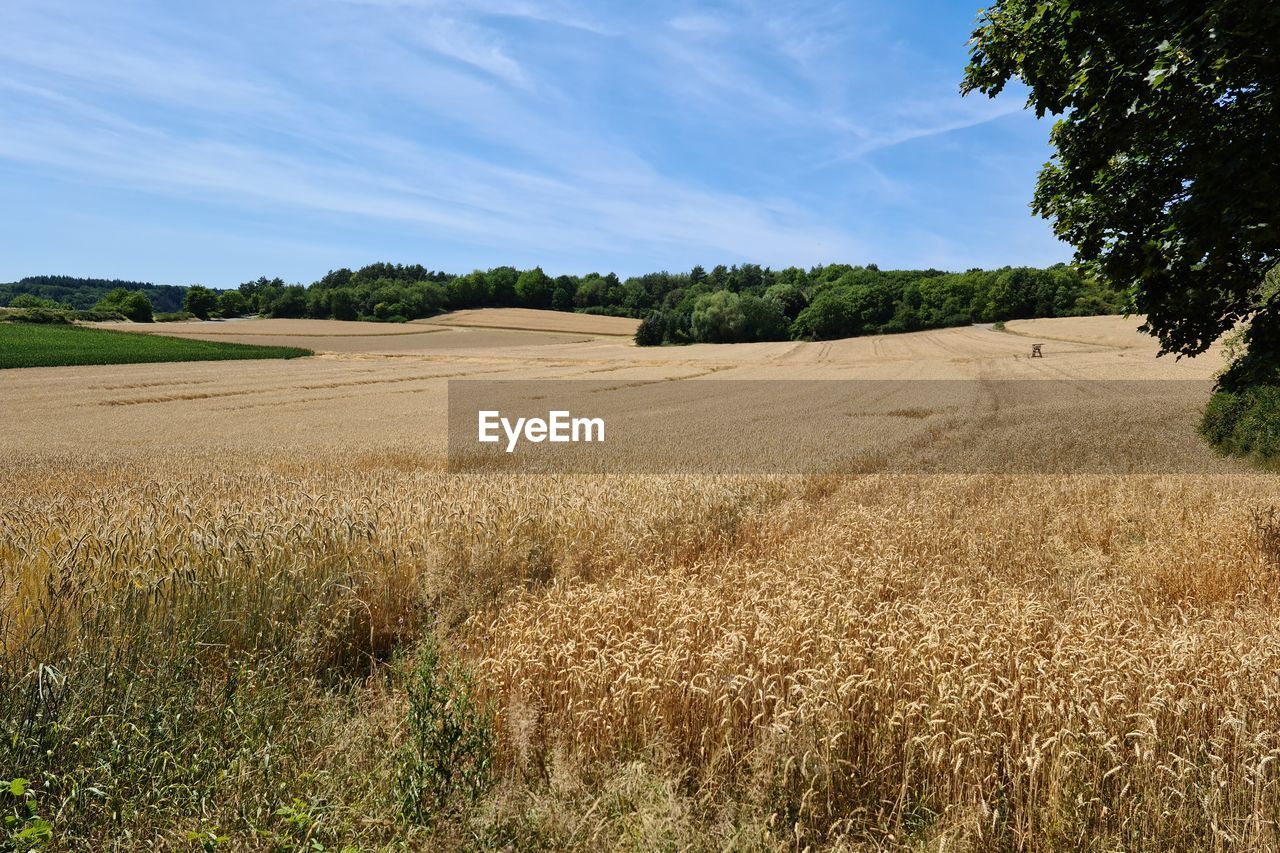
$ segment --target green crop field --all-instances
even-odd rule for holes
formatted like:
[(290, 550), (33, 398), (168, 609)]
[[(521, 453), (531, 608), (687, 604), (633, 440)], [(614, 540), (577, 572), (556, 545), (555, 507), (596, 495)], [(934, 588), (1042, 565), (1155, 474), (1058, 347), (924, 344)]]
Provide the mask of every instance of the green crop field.
[(310, 349), (203, 341), (141, 333), (123, 332), (59, 324), (32, 324), (7, 322), (0, 324), (0, 368), (218, 360), (292, 358), (314, 355)]

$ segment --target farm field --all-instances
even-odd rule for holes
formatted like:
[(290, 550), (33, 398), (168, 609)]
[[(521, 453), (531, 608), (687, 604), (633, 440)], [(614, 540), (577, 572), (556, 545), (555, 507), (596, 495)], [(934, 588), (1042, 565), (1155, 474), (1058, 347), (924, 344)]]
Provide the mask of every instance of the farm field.
[[(299, 345), (319, 353), (305, 362), (244, 363), (233, 369), (199, 364), (122, 367), (108, 371), (71, 368), (0, 375), (6, 395), (22, 402), (0, 413), (0, 446), (7, 450), (79, 450), (92, 440), (98, 449), (161, 446), (315, 450), (343, 443), (345, 453), (390, 452), (418, 454), (429, 464), (444, 458), (445, 396), (448, 379), (569, 379), (641, 382), (694, 379), (847, 380), (966, 380), (975, 383), (991, 380), (1209, 380), (1222, 362), (1216, 351), (1196, 360), (1155, 359), (1155, 343), (1132, 330), (1138, 321), (1112, 317), (1010, 322), (1005, 333), (981, 326), (814, 343), (796, 342), (640, 348), (616, 337), (561, 332), (581, 321), (579, 315), (544, 312), (548, 332), (449, 326), (450, 314), (438, 324), (387, 324), (305, 320), (248, 320), (218, 323), (120, 324), (120, 328), (227, 342)], [(1200, 398), (1192, 396), (1159, 428), (1209, 465), (1215, 457), (1193, 434)], [(1046, 343), (1046, 359), (1028, 359), (1032, 340)], [(496, 309), (498, 323), (510, 322), (508, 309)], [(475, 323), (482, 311), (465, 313)]]
[(311, 355), (309, 351), (295, 347), (264, 347), (238, 343), (184, 339), (167, 336), (138, 337), (125, 335), (120, 332), (61, 324), (0, 323), (0, 368), (168, 362), (241, 359), (293, 358)]
[[(157, 324), (155, 330), (204, 340), (301, 345), (319, 353), (308, 360), (41, 368), (0, 372), (0, 767), (31, 781), (34, 807), (64, 847), (187, 849), (210, 838), (229, 849), (382, 848), (1079, 850), (1266, 849), (1280, 845), (1280, 598), (1280, 486), (1271, 474), (1218, 458), (1194, 435), (1203, 395), (1172, 396), (1120, 423), (1085, 397), (1074, 412), (1002, 398), (1002, 380), (1210, 380), (1223, 361), (1216, 350), (1194, 360), (1155, 359), (1155, 344), (1120, 317), (1023, 321), (844, 341), (636, 348), (605, 318), (498, 310), (396, 326), (318, 321)], [(682, 476), (451, 474), (445, 470), (446, 383), (460, 379), (608, 379), (631, 406), (651, 387), (723, 379), (963, 380), (968, 395), (945, 414), (868, 400), (867, 415), (893, 415), (889, 453), (954, 453), (963, 430), (1007, 430), (1011, 439), (1068, 430), (1103, 455), (1128, 433), (1196, 474)]]
[(440, 317), (417, 321), (417, 323), (473, 327), (507, 328), (516, 330), (574, 332), (595, 335), (606, 335), (632, 338), (640, 322), (629, 318), (546, 311), (523, 308), (491, 308), (455, 311)]

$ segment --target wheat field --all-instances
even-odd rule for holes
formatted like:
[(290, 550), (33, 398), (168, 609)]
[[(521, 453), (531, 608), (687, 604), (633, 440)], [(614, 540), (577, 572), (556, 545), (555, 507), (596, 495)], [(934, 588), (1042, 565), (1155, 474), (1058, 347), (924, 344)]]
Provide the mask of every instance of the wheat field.
[[(0, 373), (0, 720), (0, 778), (27, 778), (31, 790), (4, 803), (23, 827), (46, 821), (51, 849), (444, 849), (1259, 850), (1280, 848), (1280, 589), (1280, 492), (1273, 475), (1217, 459), (1195, 439), (1196, 403), (1188, 399), (1156, 417), (1090, 427), (1083, 437), (1104, 452), (1126, 431), (1195, 463), (1196, 474), (686, 476), (450, 474), (444, 470), (445, 387), (450, 378), (611, 379), (622, 385), (720, 379), (1209, 379), (1221, 355), (1174, 363), (1122, 318), (1033, 321), (848, 341), (637, 349), (607, 328), (497, 316), (403, 326), (265, 321), (185, 325), (182, 333), (261, 343), (278, 337), (321, 353), (303, 361), (28, 369)], [(1028, 359), (1029, 343), (1044, 342), (1045, 359)], [(911, 418), (901, 429), (927, 429), (929, 417)]]

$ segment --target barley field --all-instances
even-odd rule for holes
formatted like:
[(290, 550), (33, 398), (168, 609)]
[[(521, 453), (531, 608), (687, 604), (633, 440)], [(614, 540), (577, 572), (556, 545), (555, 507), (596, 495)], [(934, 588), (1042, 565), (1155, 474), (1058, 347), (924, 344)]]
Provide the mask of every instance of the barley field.
[[(991, 429), (1074, 429), (1103, 454), (1130, 432), (1196, 474), (814, 474), (803, 476), (447, 473), (445, 391), (450, 378), (607, 379), (629, 388), (713, 379), (967, 379), (980, 390), (1003, 379), (1209, 379), (1222, 364), (1219, 352), (1175, 363), (1119, 317), (1034, 321), (843, 341), (636, 349), (610, 325), (468, 312), (472, 316), (398, 326), (286, 320), (170, 325), (186, 336), (308, 347), (320, 354), (305, 360), (39, 368), (0, 373), (0, 778), (27, 780), (2, 797), (10, 846), (53, 849), (1096, 850), (1280, 850), (1280, 488), (1272, 474), (1218, 459), (1196, 439), (1197, 401), (1174, 400), (1156, 416), (1109, 422), (1099, 413), (993, 407), (985, 397), (947, 416)], [(894, 431), (926, 439), (939, 414), (900, 416)], [(942, 440), (909, 443), (914, 453), (955, 449)]]

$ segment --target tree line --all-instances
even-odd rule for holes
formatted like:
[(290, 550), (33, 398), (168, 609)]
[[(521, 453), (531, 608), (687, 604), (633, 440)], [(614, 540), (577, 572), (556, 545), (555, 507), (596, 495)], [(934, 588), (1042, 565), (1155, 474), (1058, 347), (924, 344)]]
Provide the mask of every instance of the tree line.
[(793, 268), (777, 273), (754, 270), (746, 277), (750, 285), (737, 287), (731, 275), (723, 287), (716, 278), (697, 279), (698, 269), (664, 297), (659, 307), (647, 314), (636, 336), (640, 345), (704, 342), (714, 343), (789, 340), (821, 340), (1019, 319), (1123, 313), (1124, 297), (1066, 264), (1045, 269), (1015, 268), (948, 273), (935, 270), (883, 270), (870, 266), (829, 265), (805, 271)]
[(41, 307), (55, 307), (70, 311), (92, 311), (111, 291), (120, 289), (144, 294), (155, 312), (180, 312), (187, 287), (174, 285), (157, 285), (145, 282), (64, 276), (30, 276), (16, 282), (0, 284), (0, 306), (17, 307), (13, 300), (28, 297), (24, 302), (38, 300)]
[(403, 322), (453, 310), (486, 307), (521, 307), (642, 318), (636, 341), (642, 345), (833, 338), (1038, 317), (1080, 316), (1123, 312), (1125, 297), (1071, 266), (1060, 265), (1046, 269), (1014, 268), (948, 273), (938, 270), (891, 270), (843, 264), (776, 270), (752, 264), (695, 268), (685, 273), (655, 272), (622, 280), (614, 273), (550, 277), (540, 268), (521, 270), (506, 266), (456, 276), (419, 266), (378, 263), (356, 270), (336, 269), (308, 287), (263, 277), (222, 293), (202, 288), (189, 291), (187, 308), (197, 316), (257, 314), (276, 317)]
[[(180, 315), (206, 319), (246, 316), (404, 322), (454, 310), (487, 307), (519, 307), (641, 318), (636, 340), (642, 345), (840, 338), (1017, 319), (1118, 313), (1124, 310), (1124, 296), (1065, 264), (1044, 269), (1014, 268), (949, 273), (938, 270), (881, 270), (875, 265), (855, 266), (840, 264), (778, 270), (751, 264), (655, 273), (621, 279), (614, 273), (551, 277), (540, 268), (521, 270), (507, 265), (457, 276), (418, 265), (376, 263), (355, 270), (338, 268), (308, 286), (262, 277), (223, 292), (198, 285), (181, 288)], [(153, 317), (148, 295), (158, 289), (151, 285), (121, 286), (102, 293), (90, 308), (144, 322)], [(57, 307), (30, 294), (17, 297), (18, 307)]]

